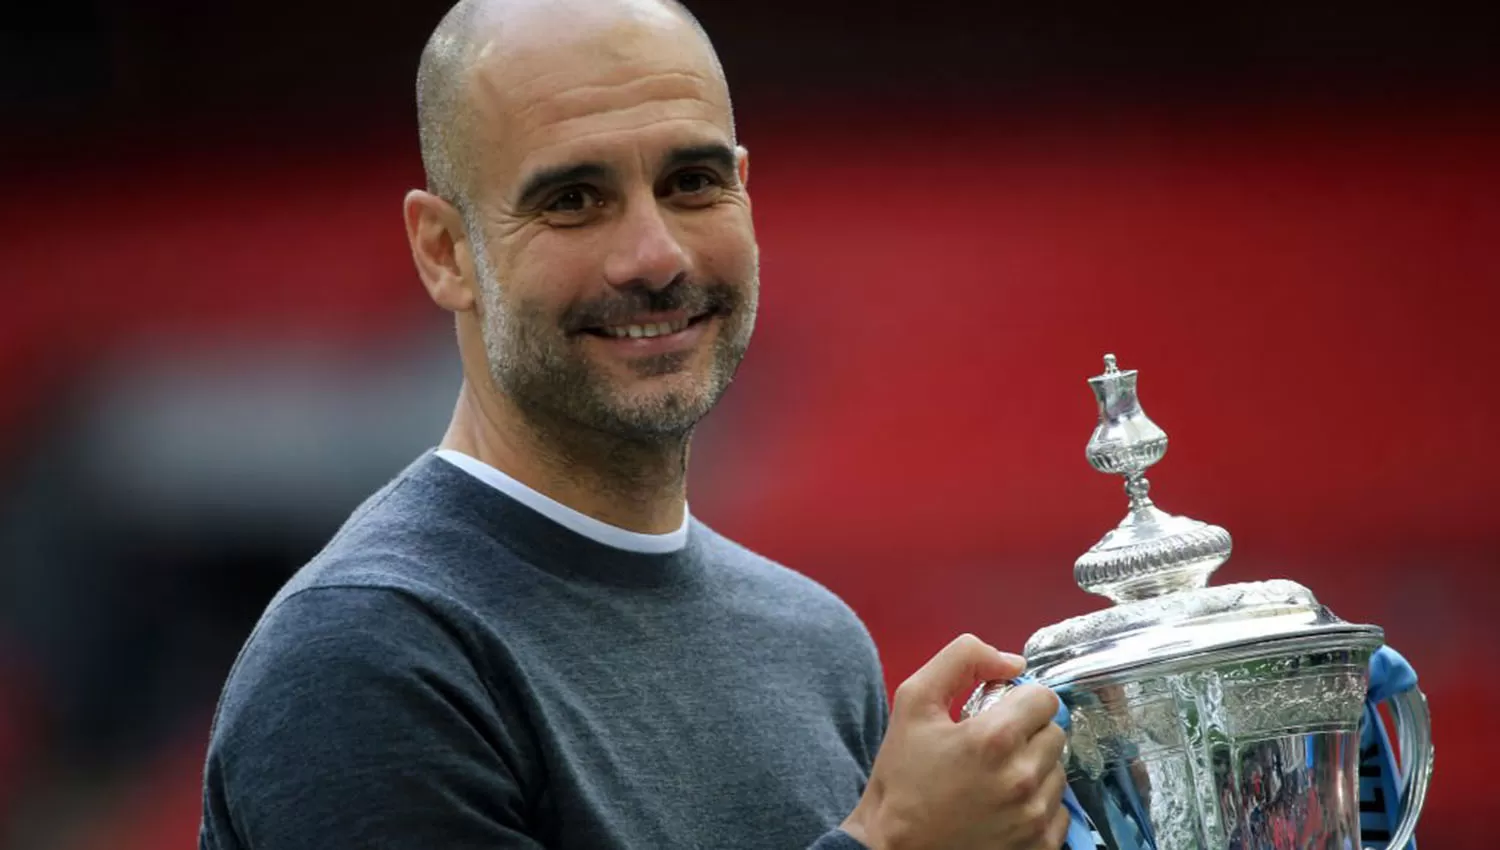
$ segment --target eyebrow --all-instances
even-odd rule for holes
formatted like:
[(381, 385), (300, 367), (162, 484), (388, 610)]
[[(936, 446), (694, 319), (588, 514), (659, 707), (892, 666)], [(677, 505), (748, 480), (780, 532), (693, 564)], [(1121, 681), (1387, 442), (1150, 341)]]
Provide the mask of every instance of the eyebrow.
[(664, 163), (664, 170), (688, 164), (707, 163), (717, 166), (728, 172), (734, 172), (738, 164), (735, 152), (726, 145), (719, 143), (709, 143), (676, 148), (669, 153)]
[(611, 176), (613, 170), (601, 163), (580, 163), (542, 169), (529, 177), (523, 185), (518, 198), (518, 205), (529, 208), (547, 194), (570, 184), (590, 181), (601, 182)]
[[(522, 207), (530, 207), (552, 192), (575, 183), (607, 181), (615, 174), (614, 169), (604, 164), (595, 162), (584, 162), (541, 169), (526, 179), (519, 193), (517, 204)], [(738, 162), (734, 150), (719, 142), (675, 148), (669, 152), (663, 164), (663, 171), (691, 164), (711, 164), (731, 173), (736, 169)]]

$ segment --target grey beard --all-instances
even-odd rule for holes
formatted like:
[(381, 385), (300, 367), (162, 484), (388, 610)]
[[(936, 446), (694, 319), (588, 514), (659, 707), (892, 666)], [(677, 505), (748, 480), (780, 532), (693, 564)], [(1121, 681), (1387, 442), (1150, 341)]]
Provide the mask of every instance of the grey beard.
[[(754, 298), (743, 300), (736, 312), (725, 319), (704, 386), (683, 393), (655, 397), (645, 403), (628, 403), (618, 397), (607, 378), (597, 373), (575, 347), (575, 341), (545, 315), (521, 303), (508, 310), (501, 305), (498, 285), (481, 262), (482, 331), (490, 375), (495, 384), (543, 436), (563, 436), (556, 432), (578, 427), (632, 443), (675, 443), (684, 441), (728, 388), (747, 348), (755, 314)], [(668, 374), (680, 368), (687, 355), (674, 353), (638, 362), (637, 373), (644, 377)]]

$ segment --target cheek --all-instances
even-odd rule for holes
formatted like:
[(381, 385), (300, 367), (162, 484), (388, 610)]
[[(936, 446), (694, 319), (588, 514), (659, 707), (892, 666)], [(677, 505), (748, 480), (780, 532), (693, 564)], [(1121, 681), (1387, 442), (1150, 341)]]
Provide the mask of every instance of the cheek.
[(597, 247), (586, 239), (566, 238), (576, 234), (546, 233), (534, 239), (511, 256), (505, 270), (499, 276), (505, 298), (512, 302), (523, 301), (549, 314), (556, 315), (597, 288), (596, 282), (600, 277)]
[(747, 211), (735, 211), (738, 215), (730, 216), (710, 227), (705, 227), (693, 234), (700, 276), (707, 280), (720, 280), (733, 285), (744, 286), (752, 284), (756, 274), (758, 250)]

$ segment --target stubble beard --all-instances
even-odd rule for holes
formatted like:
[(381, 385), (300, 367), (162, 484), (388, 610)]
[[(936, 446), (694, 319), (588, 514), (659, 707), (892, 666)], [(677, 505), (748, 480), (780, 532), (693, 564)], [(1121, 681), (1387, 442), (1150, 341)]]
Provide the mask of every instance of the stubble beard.
[[(571, 439), (601, 438), (635, 446), (683, 452), (694, 428), (726, 392), (748, 348), (757, 312), (758, 274), (741, 293), (722, 283), (698, 289), (695, 299), (723, 306), (708, 371), (688, 388), (651, 392), (644, 398), (631, 398), (617, 389), (610, 374), (585, 354), (583, 337), (569, 333), (565, 324), (533, 304), (522, 302), (505, 305), (492, 270), (476, 256), (483, 316), (481, 324), (489, 374), (496, 387), (506, 395), (537, 436), (564, 443), (552, 447), (563, 454), (574, 454), (566, 443)], [(692, 352), (679, 352), (638, 359), (630, 365), (639, 379), (666, 377), (683, 369)]]

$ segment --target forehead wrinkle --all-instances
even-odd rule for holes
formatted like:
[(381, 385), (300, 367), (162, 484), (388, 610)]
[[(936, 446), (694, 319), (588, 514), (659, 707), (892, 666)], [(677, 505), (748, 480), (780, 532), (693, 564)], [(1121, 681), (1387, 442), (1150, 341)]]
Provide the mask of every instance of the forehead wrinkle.
[[(653, 126), (682, 122), (706, 125), (716, 131), (698, 138), (683, 140), (669, 144), (669, 148), (702, 144), (724, 142), (722, 128), (709, 119), (690, 117), (675, 117), (662, 120), (647, 120), (629, 128), (609, 127), (574, 136), (551, 145), (546, 145), (539, 148), (523, 160), (521, 172), (528, 172), (535, 167), (531, 163), (540, 158), (544, 163), (552, 159), (551, 150), (560, 147), (576, 148), (596, 137), (616, 135), (623, 133), (636, 133)], [(604, 159), (584, 152), (580, 152), (568, 159)]]
[[(554, 108), (561, 112), (579, 111), (589, 114), (587, 101), (601, 94), (612, 92), (627, 93), (633, 89), (658, 87), (664, 90), (651, 96), (647, 102), (656, 102), (670, 100), (698, 100), (710, 105), (714, 103), (708, 96), (704, 84), (712, 81), (700, 73), (678, 70), (667, 70), (629, 78), (616, 83), (580, 83), (566, 87), (559, 91), (535, 99), (515, 113), (515, 118), (522, 119), (538, 111)], [(541, 85), (548, 78), (567, 73), (560, 71), (524, 83), (511, 90), (525, 97), (527, 89)], [(545, 120), (541, 123), (552, 123), (560, 119)]]
[[(571, 141), (589, 138), (607, 133), (634, 133), (653, 125), (666, 124), (678, 121), (688, 121), (704, 123), (722, 131), (719, 122), (707, 115), (679, 114), (684, 110), (672, 108), (674, 104), (713, 106), (710, 102), (697, 98), (675, 98), (635, 104), (629, 107), (603, 112), (593, 112), (557, 120), (529, 131), (526, 135), (542, 140), (543, 144), (566, 144)], [(570, 135), (568, 131), (580, 124), (585, 126), (575, 135)], [(605, 126), (590, 130), (587, 124), (602, 122)]]

